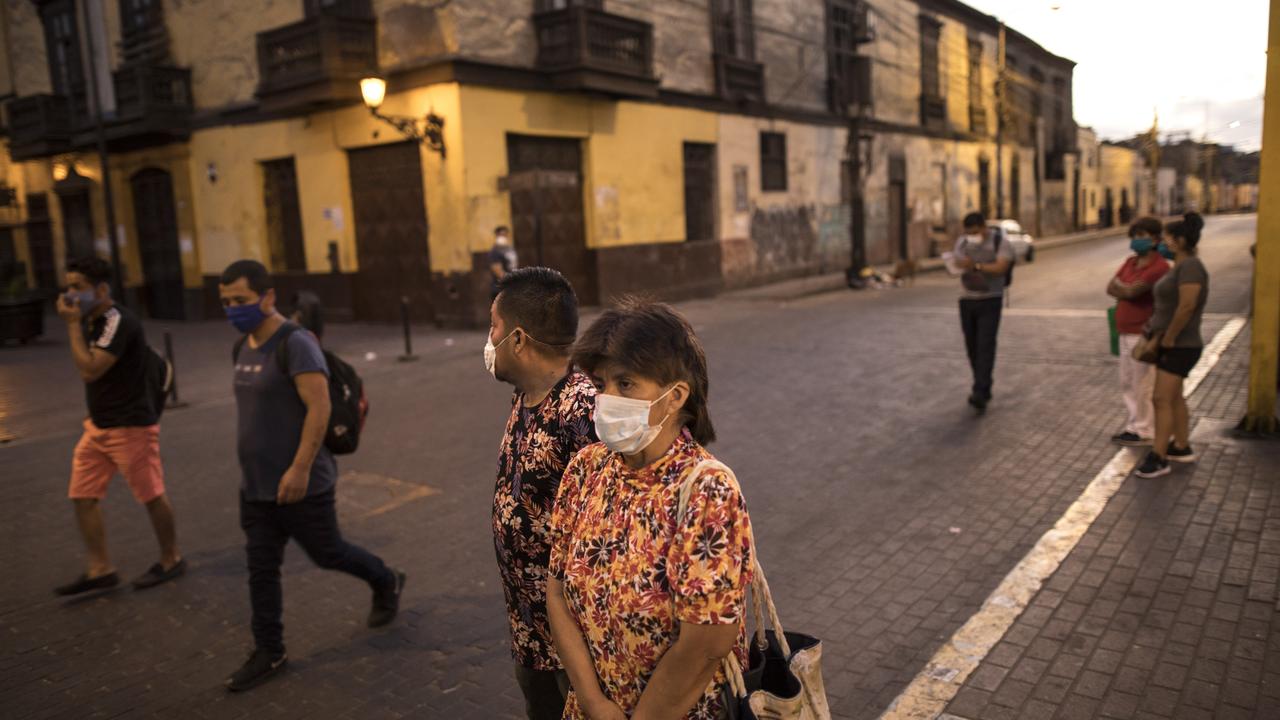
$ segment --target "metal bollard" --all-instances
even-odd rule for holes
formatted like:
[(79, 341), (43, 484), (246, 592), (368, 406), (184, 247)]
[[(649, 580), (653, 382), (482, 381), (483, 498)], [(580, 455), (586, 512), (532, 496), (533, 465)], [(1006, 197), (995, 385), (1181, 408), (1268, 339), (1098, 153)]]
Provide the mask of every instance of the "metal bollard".
[(186, 404), (180, 401), (178, 390), (178, 378), (176, 364), (174, 357), (171, 334), (170, 332), (164, 331), (164, 341), (165, 357), (169, 364), (172, 372), (171, 386), (166, 405), (166, 409), (185, 407)]
[(401, 362), (407, 362), (417, 360), (417, 356), (412, 353), (411, 334), (409, 315), (409, 300), (407, 296), (401, 296), (401, 314), (403, 329), (405, 350), (403, 355), (399, 356), (398, 360)]

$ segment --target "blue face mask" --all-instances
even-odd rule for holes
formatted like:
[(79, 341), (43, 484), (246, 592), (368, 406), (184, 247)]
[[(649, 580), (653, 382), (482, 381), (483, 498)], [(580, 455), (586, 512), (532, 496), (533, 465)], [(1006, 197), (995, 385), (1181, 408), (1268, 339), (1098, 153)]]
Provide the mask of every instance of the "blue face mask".
[(88, 316), (100, 303), (96, 295), (95, 289), (88, 290), (80, 291), (68, 290), (66, 294), (68, 302), (78, 301), (78, 305), (81, 317)]
[(1130, 247), (1132, 251), (1139, 255), (1144, 255), (1151, 251), (1155, 245), (1154, 241), (1149, 238), (1138, 238), (1136, 237), (1131, 239)]
[(1175, 260), (1175, 253), (1165, 243), (1161, 242), (1156, 248), (1160, 255), (1164, 257), (1167, 260)]
[(268, 316), (262, 309), (258, 303), (236, 306), (229, 306), (225, 308), (226, 315), (231, 324), (241, 333), (250, 333), (262, 324)]

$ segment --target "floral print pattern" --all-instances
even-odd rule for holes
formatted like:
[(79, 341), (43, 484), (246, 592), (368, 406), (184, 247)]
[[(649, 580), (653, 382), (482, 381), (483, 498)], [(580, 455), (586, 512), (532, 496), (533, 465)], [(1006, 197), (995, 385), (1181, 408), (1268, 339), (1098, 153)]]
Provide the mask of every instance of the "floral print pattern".
[(592, 417), (596, 389), (585, 375), (574, 371), (565, 377), (536, 408), (525, 408), (523, 394), (516, 393), (500, 448), (492, 518), (495, 547), (508, 612), (513, 657), (520, 665), (537, 670), (555, 670), (561, 668), (552, 641), (546, 606), (546, 584), (550, 547), (548, 536), (550, 518), (562, 474), (576, 452), (596, 441)]
[[(679, 487), (699, 463), (713, 457), (684, 432), (663, 457), (645, 468), (634, 470), (601, 443), (579, 452), (564, 474), (552, 519), (551, 573), (563, 582), (567, 603), (583, 635), (604, 693), (630, 716), (663, 655), (675, 641), (681, 622), (706, 625), (737, 624), (740, 631), (736, 651), (745, 666), (746, 654), (744, 603), (751, 576), (751, 527), (745, 504), (735, 479), (725, 471), (704, 468), (694, 482), (683, 521), (678, 523)], [(722, 716), (719, 688), (725, 680), (720, 671), (703, 696), (686, 716), (686, 720), (711, 720)], [(571, 691), (564, 718), (585, 718)]]

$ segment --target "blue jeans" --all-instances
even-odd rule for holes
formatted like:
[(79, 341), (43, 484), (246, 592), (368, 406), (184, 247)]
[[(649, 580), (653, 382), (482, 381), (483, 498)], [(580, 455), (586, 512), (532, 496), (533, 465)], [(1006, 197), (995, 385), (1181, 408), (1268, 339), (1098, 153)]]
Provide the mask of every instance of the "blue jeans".
[(395, 576), (378, 557), (344, 540), (338, 528), (334, 494), (331, 490), (290, 505), (278, 505), (273, 502), (240, 501), (240, 524), (245, 534), (252, 613), (252, 630), (257, 647), (276, 654), (283, 652), (282, 593), (280, 570), (287, 541), (292, 537), (319, 567), (344, 572), (364, 580), (377, 592), (394, 586)]

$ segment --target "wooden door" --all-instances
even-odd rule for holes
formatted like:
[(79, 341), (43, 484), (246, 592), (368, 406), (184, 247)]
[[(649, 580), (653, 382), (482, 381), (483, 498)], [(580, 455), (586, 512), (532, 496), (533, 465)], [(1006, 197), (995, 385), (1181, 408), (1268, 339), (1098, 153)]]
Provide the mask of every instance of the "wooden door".
[(581, 305), (597, 304), (597, 287), (592, 254), (586, 246), (582, 189), (580, 141), (569, 139), (508, 135), (509, 184), (513, 239), (520, 265), (540, 265), (556, 269), (569, 279)]
[(149, 168), (132, 175), (131, 181), (138, 245), (145, 286), (143, 295), (149, 315), (154, 318), (180, 320), (184, 318), (184, 285), (171, 174), (161, 169)]
[(262, 163), (264, 183), (264, 199), (266, 212), (268, 245), (271, 258), (271, 268), (273, 272), (292, 271), (305, 272), (307, 268), (301, 215), (294, 158), (290, 157)]
[(57, 275), (54, 254), (54, 243), (47, 195), (41, 193), (27, 195), (27, 219), (26, 228), (28, 252), (37, 291), (44, 297), (52, 297), (57, 291), (61, 284)]
[(62, 211), (66, 258), (70, 260), (91, 256), (95, 253), (92, 219), (88, 189), (83, 189), (59, 195), (59, 202)]
[(715, 240), (716, 207), (715, 145), (702, 143), (683, 143), (684, 198), (686, 241)]
[(411, 319), (417, 323), (434, 319), (430, 290), (432, 286), (427, 219), (419, 143), (405, 142), (351, 150), (347, 153), (359, 268), (356, 285), (355, 314), (361, 320), (394, 321), (400, 318), (401, 299), (407, 297)]

